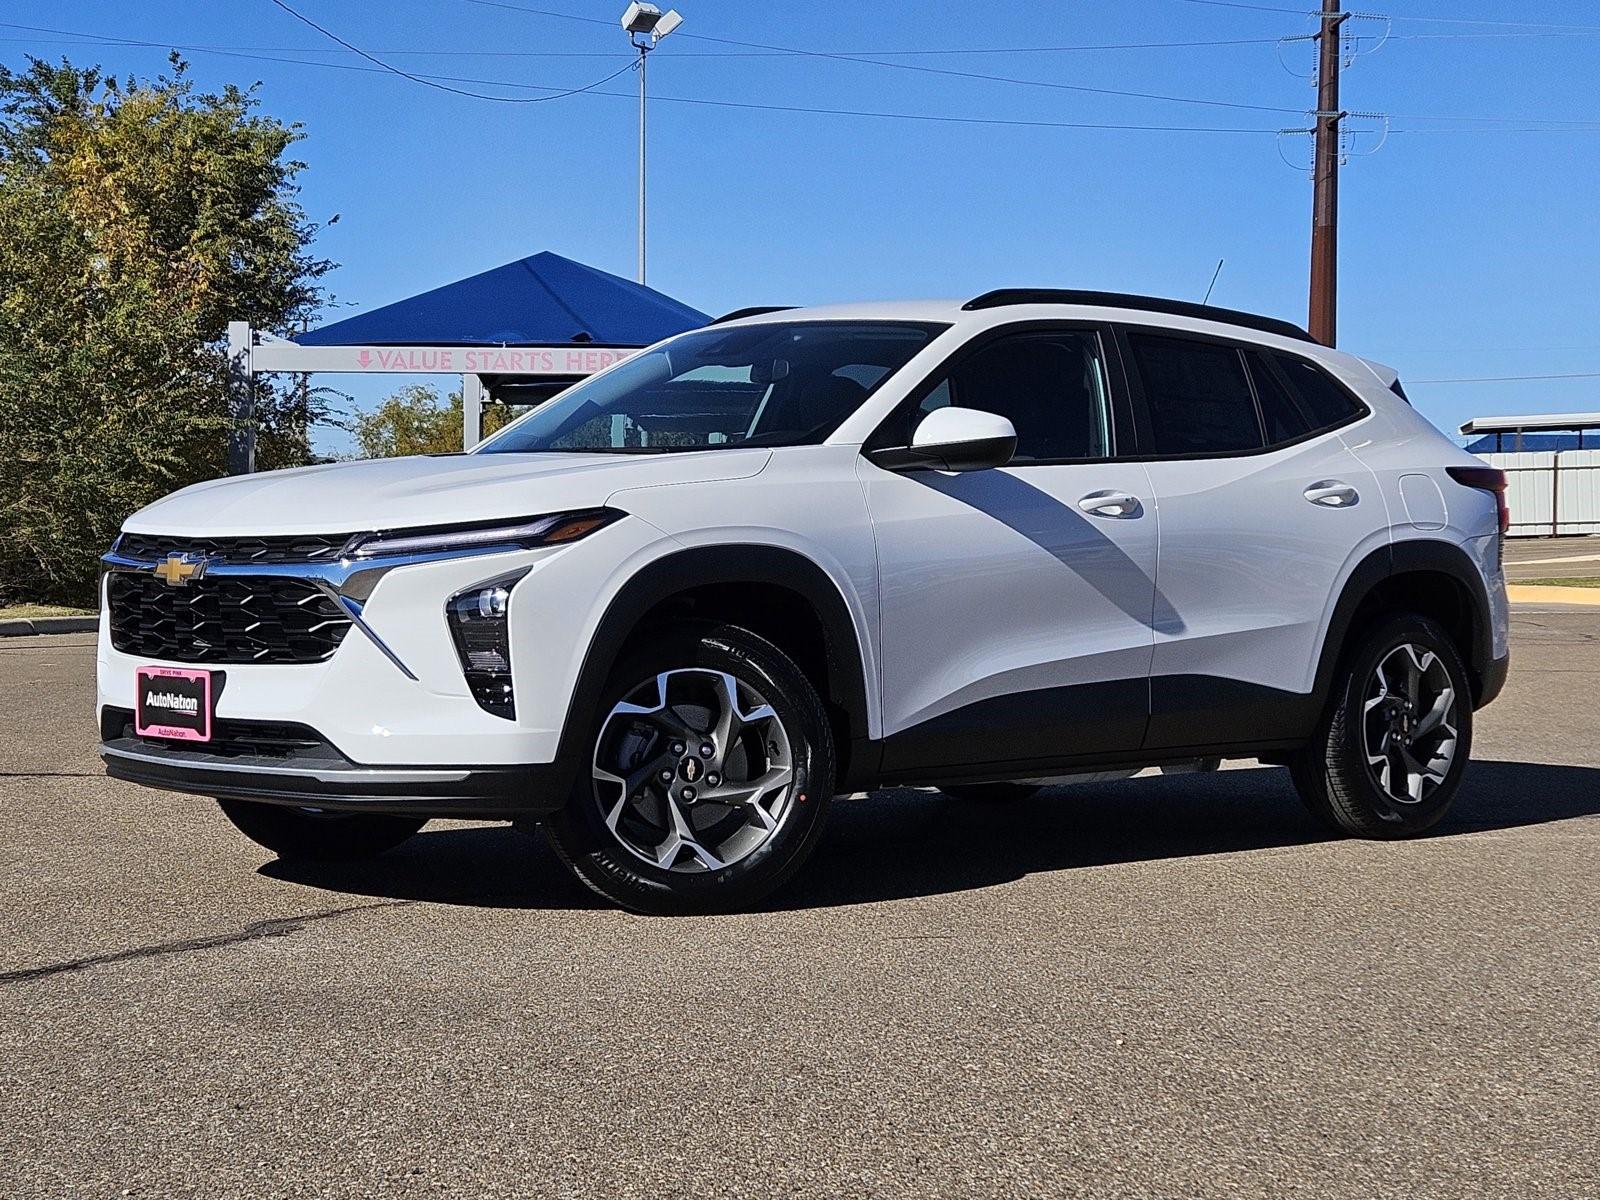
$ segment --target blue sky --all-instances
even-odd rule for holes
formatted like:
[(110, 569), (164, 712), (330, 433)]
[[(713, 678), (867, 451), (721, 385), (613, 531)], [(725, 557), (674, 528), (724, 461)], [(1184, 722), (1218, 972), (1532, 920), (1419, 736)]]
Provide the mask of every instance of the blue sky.
[[(961, 296), (1017, 284), (1093, 287), (1200, 299), (1219, 257), (1226, 261), (1212, 301), (1304, 321), (1310, 200), (1307, 139), (1274, 132), (1306, 124), (1311, 43), (1277, 43), (1313, 24), (1291, 2), (945, 3), (767, 4), (677, 0), (686, 21), (651, 60), (651, 283), (702, 309), (904, 296)], [(1385, 143), (1368, 120), (1342, 179), (1340, 346), (1399, 367), (1419, 408), (1448, 430), (1474, 414), (1600, 409), (1600, 378), (1468, 384), (1423, 380), (1600, 372), (1600, 221), (1600, 115), (1591, 111), (1600, 52), (1600, 4), (1401, 0), (1390, 23), (1359, 21), (1362, 52), (1344, 74), (1344, 107), (1392, 114)], [(635, 105), (631, 72), (590, 94), (515, 106), (452, 95), (376, 70), (267, 1), (10, 0), (0, 59), (16, 67), (26, 52), (148, 74), (162, 67), (164, 49), (71, 39), (18, 24), (185, 46), (225, 47), (286, 62), (188, 51), (201, 85), (260, 80), (264, 111), (306, 126), (302, 201), (314, 219), (340, 214), (317, 248), (341, 264), (330, 280), (345, 315), (547, 248), (627, 276), (634, 269)], [(410, 71), (560, 88), (584, 86), (627, 63), (619, 0), (392, 0), (288, 0), (334, 33)], [(914, 121), (683, 103), (681, 99), (1039, 123), (1031, 125)], [(901, 52), (1201, 41), (1229, 43), (1152, 48), (909, 55)], [(731, 42), (885, 56), (900, 68), (785, 53), (753, 54)], [(328, 377), (367, 404), (400, 380)], [(1058, 124), (1224, 127), (1249, 133), (1067, 128)], [(1057, 86), (1026, 86), (905, 68), (1010, 76)], [(543, 94), (518, 87), (455, 83), (511, 97)], [(1214, 103), (1173, 102), (1079, 89), (1148, 93)]]

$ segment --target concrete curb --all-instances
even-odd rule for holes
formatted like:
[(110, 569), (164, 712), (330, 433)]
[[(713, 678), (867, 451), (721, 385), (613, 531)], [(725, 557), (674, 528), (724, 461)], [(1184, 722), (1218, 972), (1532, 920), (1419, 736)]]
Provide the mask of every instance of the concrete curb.
[(0, 637), (27, 636), (48, 634), (91, 632), (97, 631), (100, 619), (96, 616), (58, 616), (51, 617), (0, 619)]
[(1508, 599), (1514, 604), (1566, 604), (1600, 607), (1600, 588), (1508, 584), (1507, 589)]

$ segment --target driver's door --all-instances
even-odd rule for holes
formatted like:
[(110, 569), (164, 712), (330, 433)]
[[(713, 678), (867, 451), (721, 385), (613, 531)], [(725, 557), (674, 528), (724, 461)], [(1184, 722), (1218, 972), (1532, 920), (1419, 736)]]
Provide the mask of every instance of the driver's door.
[[(1120, 433), (1125, 447), (1131, 436), (1115, 405), (1110, 341), (1097, 327), (1053, 325), (1011, 329), (976, 339), (916, 392), (869, 442), (860, 469), (879, 552), (880, 660), (886, 775), (912, 779), (925, 769), (1003, 763), (1010, 769), (1139, 748), (1148, 718), (1148, 684), (1156, 619), (1157, 516), (1143, 465), (1115, 458)], [(946, 403), (1008, 416), (1019, 434), (1016, 458), (1006, 467), (961, 473), (882, 469), (870, 459), (874, 448), (907, 443), (920, 417)]]

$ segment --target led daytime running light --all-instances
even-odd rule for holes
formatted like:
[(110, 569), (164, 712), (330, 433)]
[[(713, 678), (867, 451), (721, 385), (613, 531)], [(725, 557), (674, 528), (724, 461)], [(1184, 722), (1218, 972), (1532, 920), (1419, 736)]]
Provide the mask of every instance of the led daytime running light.
[(612, 522), (624, 514), (612, 508), (560, 513), (529, 520), (472, 528), (406, 532), (372, 535), (357, 542), (347, 553), (357, 559), (414, 555), (505, 546), (530, 547), (574, 541)]

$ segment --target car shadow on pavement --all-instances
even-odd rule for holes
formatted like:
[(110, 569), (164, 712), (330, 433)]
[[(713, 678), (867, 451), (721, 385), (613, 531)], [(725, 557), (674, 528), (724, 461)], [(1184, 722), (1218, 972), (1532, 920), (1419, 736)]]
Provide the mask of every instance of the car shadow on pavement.
[[(767, 907), (782, 910), (888, 901), (986, 888), (1041, 872), (1307, 845), (1333, 839), (1301, 806), (1283, 769), (1262, 768), (1057, 787), (1021, 802), (989, 807), (910, 788), (878, 792), (865, 799), (836, 801), (827, 830), (812, 859)], [(369, 862), (347, 864), (271, 862), (260, 869), (267, 876), (347, 894), (492, 907), (576, 909), (604, 906), (570, 876), (541, 838), (532, 838), (503, 826), (429, 827), (397, 850)], [(1451, 815), (1430, 835), (1439, 838), (1600, 814), (1600, 768), (1483, 760), (1473, 764)]]
[(606, 907), (606, 903), (571, 876), (541, 835), (533, 836), (502, 825), (447, 826), (431, 825), (399, 847), (374, 859), (352, 862), (272, 861), (260, 867), (261, 875), (346, 894), (483, 907), (582, 909)]

